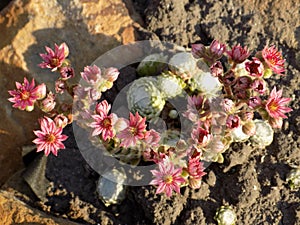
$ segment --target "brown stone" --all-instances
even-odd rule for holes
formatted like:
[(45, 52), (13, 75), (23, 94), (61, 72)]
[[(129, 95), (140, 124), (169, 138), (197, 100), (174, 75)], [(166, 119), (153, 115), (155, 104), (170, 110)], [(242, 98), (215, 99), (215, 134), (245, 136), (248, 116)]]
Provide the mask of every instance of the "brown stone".
[(22, 82), (24, 75), (29, 79), (35, 78), (38, 83), (45, 82), (53, 89), (53, 81), (57, 78), (57, 74), (53, 74), (48, 70), (42, 69), (37, 66), (41, 61), (39, 54), (45, 52), (44, 46), (46, 45), (53, 48), (54, 43), (59, 44), (66, 41), (70, 48), (70, 59), (78, 75), (82, 71), (84, 66), (89, 65), (96, 59), (105, 52), (121, 44), (131, 42), (136, 39), (136, 33), (135, 31), (138, 26), (136, 22), (140, 18), (134, 11), (132, 6), (129, 11), (126, 6), (132, 5), (130, 1), (126, 1), (126, 5), (122, 0), (92, 1), (81, 0), (65, 1), (61, 1), (51, 0), (47, 1), (29, 0), (15, 0), (4, 9), (0, 14), (0, 62), (0, 112), (1, 116), (0, 129), (0, 141), (1, 145), (0, 158), (0, 185), (13, 173), (17, 170), (22, 167), (22, 163), (21, 146), (30, 144), (34, 137), (32, 130), (38, 128), (37, 119), (40, 113), (36, 112), (31, 113), (20, 111), (11, 107), (11, 103), (6, 100), (10, 97), (6, 90), (15, 89), (15, 81)]

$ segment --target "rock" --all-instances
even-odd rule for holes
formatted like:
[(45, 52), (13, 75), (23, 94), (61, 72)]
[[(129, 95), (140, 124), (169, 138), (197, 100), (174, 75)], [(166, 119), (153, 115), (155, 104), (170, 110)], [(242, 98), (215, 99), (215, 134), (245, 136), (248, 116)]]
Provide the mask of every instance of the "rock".
[(15, 197), (13, 192), (6, 191), (4, 190), (0, 190), (0, 216), (2, 225), (21, 224), (27, 225), (34, 224), (60, 225), (76, 225), (77, 223), (58, 218), (56, 218), (41, 212), (40, 211), (29, 206), (25, 203)]
[(38, 83), (44, 82), (48, 84), (55, 80), (57, 76), (46, 69), (42, 69), (37, 66), (41, 61), (39, 54), (45, 52), (44, 46), (46, 45), (53, 48), (54, 43), (59, 44), (63, 42), (67, 43), (70, 49), (70, 59), (78, 75), (82, 71), (84, 66), (89, 65), (99, 56), (105, 52), (119, 45), (134, 41), (137, 37), (136, 29), (140, 35), (141, 29), (135, 21), (139, 21), (140, 17), (134, 11), (130, 0), (126, 1), (126, 5), (122, 0), (94, 1), (82, 0), (65, 1), (59, 0), (50, 0), (46, 2), (41, 2), (37, 0), (16, 0), (11, 2), (0, 14), (0, 27), (1, 33), (6, 34), (0, 36), (0, 112), (1, 116), (0, 131), (0, 144), (1, 142), (0, 161), (1, 170), (0, 177), (0, 185), (13, 173), (22, 167), (22, 163), (21, 146), (30, 144), (34, 137), (32, 130), (38, 128), (37, 118), (39, 117), (40, 113), (36, 111), (31, 113), (20, 111), (11, 107), (11, 103), (6, 100), (10, 97), (6, 90), (15, 89), (15, 81), (23, 81), (24, 75), (30, 80), (34, 77)]

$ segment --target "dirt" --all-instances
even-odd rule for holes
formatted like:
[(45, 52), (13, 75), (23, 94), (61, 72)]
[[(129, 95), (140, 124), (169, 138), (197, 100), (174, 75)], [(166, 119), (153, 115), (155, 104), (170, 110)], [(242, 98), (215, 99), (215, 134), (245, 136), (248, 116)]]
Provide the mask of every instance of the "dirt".
[[(183, 187), (181, 195), (173, 196), (169, 199), (162, 195), (155, 195), (155, 188), (151, 186), (135, 187), (127, 187), (127, 198), (120, 204), (107, 207), (100, 201), (95, 191), (99, 175), (90, 168), (81, 155), (72, 136), (72, 127), (68, 127), (65, 131), (70, 137), (66, 143), (67, 149), (60, 152), (58, 157), (49, 156), (47, 163), (46, 176), (52, 184), (47, 193), (47, 201), (40, 201), (35, 198), (25, 200), (31, 205), (39, 208), (51, 214), (85, 224), (166, 224), (185, 225), (198, 224), (216, 224), (213, 218), (217, 209), (222, 205), (227, 204), (232, 206), (237, 215), (237, 224), (259, 224), (300, 225), (300, 194), (299, 189), (291, 190), (286, 180), (287, 174), (291, 169), (291, 165), (300, 165), (300, 122), (299, 103), (300, 69), (299, 58), (300, 38), (299, 34), (300, 22), (299, 1), (259, 1), (229, 0), (225, 2), (182, 0), (175, 1), (167, 0), (134, 0), (134, 4), (144, 21), (144, 28), (156, 34), (161, 40), (171, 42), (187, 47), (193, 42), (208, 44), (215, 38), (225, 42), (230, 46), (237, 43), (248, 46), (252, 49), (257, 47), (261, 49), (268, 42), (278, 45), (287, 60), (287, 71), (286, 76), (269, 78), (269, 87), (276, 86), (284, 89), (284, 95), (292, 97), (293, 101), (289, 106), (293, 108), (281, 131), (276, 131), (273, 143), (264, 149), (254, 148), (247, 143), (234, 143), (224, 155), (225, 160), (223, 164), (213, 163), (206, 169), (207, 174), (203, 180), (202, 186), (198, 191)], [(119, 75), (132, 74), (133, 68), (128, 68)]]

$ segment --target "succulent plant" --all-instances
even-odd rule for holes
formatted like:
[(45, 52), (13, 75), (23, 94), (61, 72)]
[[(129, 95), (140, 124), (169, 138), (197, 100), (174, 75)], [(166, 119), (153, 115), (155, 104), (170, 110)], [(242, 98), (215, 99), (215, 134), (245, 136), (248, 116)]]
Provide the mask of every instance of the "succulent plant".
[(134, 112), (138, 112), (141, 116), (145, 117), (149, 120), (159, 116), (160, 113), (165, 105), (165, 101), (161, 92), (157, 87), (157, 82), (156, 78), (152, 77), (142, 77), (142, 78), (135, 80), (128, 90), (127, 95), (128, 106), (130, 111)]
[(291, 170), (287, 176), (286, 180), (288, 181), (289, 185), (291, 188), (292, 189), (299, 188), (300, 186), (300, 167), (296, 167), (292, 169)]
[(253, 121), (255, 122), (256, 132), (250, 139), (253, 145), (259, 147), (265, 147), (271, 144), (273, 140), (274, 131), (268, 122), (261, 120), (257, 119)]
[(105, 206), (110, 206), (111, 204), (115, 204), (119, 203), (123, 200), (125, 199), (125, 194), (126, 192), (125, 187), (123, 184), (126, 179), (126, 175), (122, 172), (121, 171), (116, 169), (113, 169), (106, 172), (99, 178), (96, 190), (100, 199), (101, 199)]
[(194, 72), (197, 68), (197, 62), (196, 60), (191, 53), (185, 52), (181, 52), (176, 54), (169, 60), (169, 67), (171, 71), (175, 74), (179, 76), (184, 80), (186, 80), (192, 77)]
[(166, 64), (168, 57), (164, 55), (161, 53), (154, 53), (156, 54), (152, 54), (144, 58), (140, 63), (137, 68), (137, 72), (139, 76), (152, 76), (157, 74), (162, 71), (165, 66), (166, 68)]
[(236, 128), (231, 131), (231, 135), (233, 142), (244, 142), (248, 140), (250, 136), (244, 133), (243, 131), (243, 127), (241, 126), (240, 126)]
[(236, 215), (232, 208), (233, 207), (227, 206), (221, 206), (217, 211), (215, 216), (214, 218), (218, 223), (218, 225), (234, 225), (236, 221)]
[(168, 99), (169, 98), (173, 98), (181, 94), (183, 90), (183, 89), (186, 85), (183, 80), (170, 72), (166, 73), (162, 73), (159, 77), (158, 75), (157, 80), (158, 87), (161, 92), (162, 93), (164, 98)]
[(190, 87), (191, 91), (197, 90), (204, 94), (205, 96), (210, 97), (214, 97), (218, 95), (218, 93), (221, 89), (222, 85), (219, 81), (217, 77), (213, 77), (210, 72), (203, 72), (203, 71), (198, 69), (197, 73), (195, 74), (194, 75), (190, 81)]

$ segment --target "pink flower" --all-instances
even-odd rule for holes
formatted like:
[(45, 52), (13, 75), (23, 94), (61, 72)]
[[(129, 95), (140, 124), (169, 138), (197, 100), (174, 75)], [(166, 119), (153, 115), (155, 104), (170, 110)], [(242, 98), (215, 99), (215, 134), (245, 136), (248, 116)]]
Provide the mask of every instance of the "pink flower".
[(172, 197), (172, 193), (173, 189), (176, 193), (180, 193), (180, 187), (185, 181), (185, 179), (181, 176), (182, 170), (182, 168), (175, 168), (173, 163), (169, 161), (169, 157), (165, 157), (160, 163), (158, 163), (159, 170), (151, 170), (151, 172), (155, 178), (149, 183), (152, 185), (158, 185), (158, 187), (156, 191), (156, 195), (160, 193), (165, 192), (168, 197)]
[(64, 130), (60, 127), (57, 127), (54, 121), (48, 117), (44, 117), (39, 120), (40, 126), (41, 126), (41, 130), (33, 131), (34, 133), (37, 137), (33, 142), (37, 145), (37, 152), (44, 151), (45, 155), (47, 156), (52, 152), (56, 157), (57, 155), (57, 151), (60, 149), (65, 149), (65, 145), (61, 142), (64, 141), (69, 137), (67, 136), (62, 134), (62, 130)]
[(87, 66), (84, 68), (84, 72), (81, 72), (81, 74), (82, 78), (90, 84), (93, 85), (97, 83), (101, 78), (101, 71), (99, 67), (95, 65), (91, 66)]
[(266, 103), (265, 107), (270, 117), (274, 118), (275, 119), (283, 118), (287, 118), (287, 116), (283, 114), (292, 111), (292, 109), (288, 107), (287, 107), (284, 105), (290, 102), (291, 98), (282, 98), (282, 90), (276, 91), (276, 87), (274, 87), (270, 94), (269, 98)]
[(74, 69), (71, 67), (62, 67), (60, 71), (61, 79), (63, 80), (67, 80), (74, 77), (75, 75)]
[(46, 46), (45, 48), (47, 52), (47, 54), (40, 54), (40, 55), (44, 61), (40, 64), (38, 65), (42, 68), (49, 68), (53, 70), (51, 71), (56, 71), (57, 69), (61, 67), (66, 57), (68, 56), (69, 52), (68, 46), (64, 43), (62, 43), (59, 47), (56, 43), (54, 51), (50, 48)]
[(245, 63), (245, 67), (246, 71), (248, 71), (250, 76), (257, 77), (262, 77), (264, 74), (264, 67), (261, 61), (257, 58), (253, 57), (251, 61)]
[(212, 137), (211, 133), (210, 135), (208, 131), (209, 130), (203, 129), (199, 124), (195, 130), (194, 128), (191, 135), (193, 142), (194, 140), (195, 146), (198, 149), (202, 147), (205, 147), (210, 141)]
[(235, 46), (229, 51), (226, 51), (226, 52), (232, 61), (236, 63), (241, 63), (243, 62), (249, 57), (250, 53), (247, 47), (244, 47), (244, 48), (239, 45), (241, 44), (239, 44)]
[(107, 102), (108, 101), (104, 100), (96, 105), (96, 115), (92, 115), (93, 120), (95, 121), (90, 124), (90, 127), (94, 128), (93, 133), (92, 131), (92, 136), (100, 135), (101, 134), (104, 141), (105, 141), (114, 137), (115, 135), (113, 127), (115, 120), (115, 116), (113, 113), (109, 115), (108, 114), (111, 107)]
[(240, 120), (239, 116), (235, 115), (229, 115), (226, 122), (226, 126), (230, 129), (234, 129), (239, 127), (240, 125)]
[(51, 92), (50, 91), (47, 95), (47, 97), (43, 100), (42, 101), (40, 105), (40, 107), (42, 111), (47, 113), (53, 110), (54, 109), (56, 104), (55, 99), (55, 95)]
[(264, 80), (260, 79), (255, 79), (251, 85), (251, 88), (255, 91), (262, 95), (263, 94), (264, 94), (267, 88), (266, 86), (266, 82)]
[(142, 118), (137, 111), (135, 115), (134, 116), (131, 112), (130, 115), (130, 119), (128, 123), (128, 126), (117, 135), (118, 138), (122, 139), (120, 146), (122, 146), (127, 147), (136, 145), (136, 142), (145, 138), (146, 127), (145, 120), (146, 122), (146, 117)]
[(18, 82), (16, 82), (16, 86), (17, 90), (12, 90), (8, 91), (10, 95), (14, 96), (13, 97), (8, 99), (10, 102), (14, 103), (13, 106), (14, 108), (18, 108), (21, 110), (32, 111), (34, 108), (34, 104), (36, 100), (41, 98), (43, 94), (45, 86), (41, 86), (35, 87), (35, 82), (33, 78), (31, 82), (31, 84), (24, 76), (24, 82), (25, 83), (21, 84)]
[(262, 56), (269, 68), (274, 72), (280, 75), (284, 75), (282, 73), (285, 71), (284, 64), (285, 61), (282, 56), (281, 52), (279, 52), (275, 46), (270, 46), (272, 47), (265, 46), (265, 47), (262, 52)]

